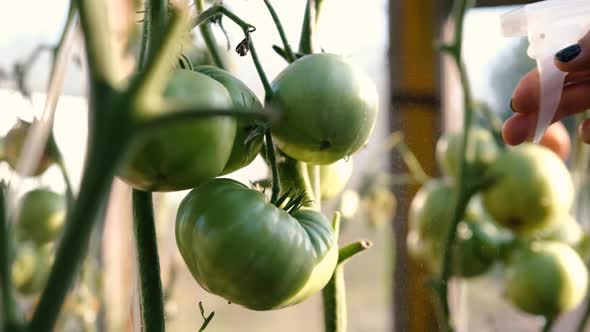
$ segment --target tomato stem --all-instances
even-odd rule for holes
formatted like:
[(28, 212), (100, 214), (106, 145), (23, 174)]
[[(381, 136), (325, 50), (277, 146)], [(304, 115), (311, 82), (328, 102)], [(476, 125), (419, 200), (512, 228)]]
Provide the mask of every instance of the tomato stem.
[(11, 241), (11, 228), (7, 220), (7, 211), (6, 192), (7, 188), (6, 183), (0, 181), (0, 252), (3, 252), (0, 256), (0, 286), (2, 298), (2, 308), (3, 312), (1, 316), (3, 321), (0, 325), (4, 331), (16, 331), (22, 325), (22, 315), (19, 311), (18, 304), (16, 300), (12, 284), (11, 265), (12, 267), (13, 247)]
[(338, 264), (342, 264), (352, 257), (368, 249), (372, 246), (371, 242), (367, 240), (361, 240), (349, 244), (339, 249)]
[[(204, 41), (209, 51), (209, 53), (214, 64), (218, 67), (223, 69), (227, 69), (227, 66), (220, 53), (220, 50), (217, 44), (216, 39), (209, 24), (200, 24), (199, 28)], [(204, 0), (195, 0), (194, 3), (199, 15), (204, 11)]]
[(317, 20), (316, 13), (316, 8), (314, 0), (307, 0), (306, 7), (304, 13), (304, 17), (302, 25), (300, 37), (299, 52), (305, 54), (310, 54), (314, 53), (313, 44), (313, 37), (315, 28), (315, 24)]
[(247, 44), (247, 48), (249, 51), (265, 91), (265, 100), (270, 101), (272, 98), (272, 90), (270, 84), (259, 59), (253, 42), (250, 34), (255, 31), (256, 28), (243, 20), (233, 12), (221, 5), (215, 5), (201, 13), (193, 23), (193, 26), (198, 26), (206, 22), (216, 15), (221, 14), (225, 15), (227, 17), (240, 27), (243, 31), (245, 36), (245, 41)]
[(555, 318), (553, 317), (546, 317), (545, 320), (545, 322), (542, 329), (542, 332), (550, 332), (555, 322)]
[(269, 0), (264, 0), (266, 6), (275, 24), (277, 30), (280, 36), (284, 48), (283, 50), (285, 55), (285, 59), (290, 63), (296, 60), (294, 53), (289, 43), (285, 33), (281, 22), (277, 14)]
[(158, 252), (152, 197), (151, 192), (145, 192), (134, 189), (132, 194), (133, 206), (133, 225), (139, 272), (140, 294), (140, 303), (143, 331), (148, 332), (165, 331), (164, 305), (162, 285), (160, 277), (160, 266)]
[(145, 5), (145, 9), (144, 28), (146, 40), (145, 47), (142, 52), (147, 60), (159, 58), (157, 55), (162, 45), (161, 44), (167, 30), (168, 20), (168, 0), (146, 0)]
[(65, 184), (66, 190), (66, 195), (68, 210), (72, 207), (74, 201), (74, 197), (73, 188), (69, 175), (66, 168), (65, 162), (63, 158), (63, 156), (59, 150), (60, 149), (56, 149), (57, 159), (56, 163), (62, 175)]
[(268, 129), (265, 134), (267, 156), (269, 161), (272, 173), (272, 186), (271, 203), (275, 204), (279, 197), (281, 190), (281, 186), (279, 172), (276, 158), (275, 149), (272, 139), (272, 135)]
[(466, 208), (472, 196), (476, 192), (470, 191), (468, 177), (468, 173), (466, 157), (469, 133), (472, 127), (473, 109), (473, 100), (471, 88), (462, 58), (463, 34), (463, 28), (465, 15), (468, 9), (472, 7), (474, 0), (455, 0), (453, 5), (453, 14), (455, 22), (455, 28), (453, 40), (450, 44), (442, 45), (441, 51), (450, 55), (458, 69), (460, 75), (463, 91), (464, 112), (463, 117), (463, 137), (460, 152), (461, 158), (459, 169), (459, 176), (457, 179), (458, 192), (456, 196), (455, 207), (452, 214), (451, 226), (443, 248), (443, 262), (442, 271), (436, 289), (440, 301), (442, 314), (442, 320), (441, 325), (445, 331), (452, 332), (454, 328), (451, 315), (448, 297), (448, 286), (452, 272), (451, 267), (453, 259), (453, 250), (451, 250), (456, 240), (458, 223), (464, 218)]

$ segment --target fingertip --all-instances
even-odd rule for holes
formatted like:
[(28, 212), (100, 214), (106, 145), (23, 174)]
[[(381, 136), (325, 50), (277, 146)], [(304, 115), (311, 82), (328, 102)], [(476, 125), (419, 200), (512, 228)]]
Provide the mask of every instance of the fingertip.
[(532, 134), (532, 130), (534, 127), (534, 114), (526, 114), (518, 113), (509, 118), (504, 124), (502, 134), (504, 141), (509, 145), (518, 145), (526, 141), (531, 138)]
[(539, 70), (534, 69), (521, 78), (521, 79), (515, 88), (513, 93), (510, 106), (513, 111), (517, 113), (531, 113), (536, 112), (538, 108), (538, 104), (540, 85)]

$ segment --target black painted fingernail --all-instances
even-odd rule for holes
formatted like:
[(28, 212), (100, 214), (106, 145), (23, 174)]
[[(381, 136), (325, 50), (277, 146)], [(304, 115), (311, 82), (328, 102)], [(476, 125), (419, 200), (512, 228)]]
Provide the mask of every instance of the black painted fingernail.
[(578, 44), (574, 44), (563, 49), (556, 53), (555, 56), (558, 61), (565, 63), (569, 62), (576, 58), (581, 52), (581, 46)]
[(510, 109), (513, 111), (511, 112), (516, 112), (513, 105), (513, 99), (511, 99), (510, 102)]

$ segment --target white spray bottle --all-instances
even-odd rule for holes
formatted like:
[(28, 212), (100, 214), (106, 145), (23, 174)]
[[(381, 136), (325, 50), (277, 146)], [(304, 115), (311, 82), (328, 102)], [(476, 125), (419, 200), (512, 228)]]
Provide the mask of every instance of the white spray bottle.
[(559, 70), (554, 63), (554, 55), (562, 49), (578, 42), (590, 29), (590, 0), (547, 0), (530, 4), (507, 13), (501, 16), (503, 34), (507, 37), (528, 36), (529, 44), (528, 55), (536, 61), (540, 76), (541, 85), (539, 106), (540, 106), (534, 137), (534, 142), (539, 142), (554, 117), (560, 102), (562, 89), (567, 74)]

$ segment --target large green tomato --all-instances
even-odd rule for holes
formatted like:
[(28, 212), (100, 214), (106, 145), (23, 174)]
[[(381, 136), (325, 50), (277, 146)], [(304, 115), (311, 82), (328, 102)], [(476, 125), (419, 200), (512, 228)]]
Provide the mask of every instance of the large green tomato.
[[(238, 119), (237, 125), (237, 129), (232, 151), (228, 161), (221, 175), (233, 172), (250, 164), (259, 153), (262, 146), (264, 135), (257, 136), (247, 142), (246, 140), (251, 132), (255, 125), (252, 120), (242, 119)], [(239, 107), (250, 112), (262, 112), (263, 106), (253, 92), (241, 81), (228, 72), (213, 66), (198, 66), (193, 69), (210, 77), (223, 84), (229, 93), (235, 106)]]
[[(468, 150), (466, 154), (466, 158), (469, 166), (477, 173), (483, 173), (489, 165), (493, 164), (499, 153), (499, 148), (490, 132), (482, 128), (473, 128), (469, 134), (469, 141)], [(447, 176), (454, 177), (458, 175), (461, 147), (463, 139), (463, 132), (454, 132), (444, 136), (437, 142), (436, 151), (436, 157), (443, 174)]]
[[(230, 156), (236, 132), (236, 120), (230, 117), (215, 117), (190, 121), (185, 123), (169, 125), (154, 130), (144, 138), (134, 143), (118, 174), (124, 181), (136, 188), (147, 191), (176, 191), (190, 189), (221, 174)], [(166, 98), (193, 106), (202, 106), (203, 109), (224, 108), (228, 109), (233, 107), (230, 95), (222, 84), (203, 74), (186, 70), (178, 70), (173, 73), (164, 93)]]
[[(22, 149), (32, 124), (29, 122), (19, 119), (17, 123), (10, 129), (3, 140), (4, 157), (12, 169), (16, 170), (22, 154)], [(29, 175), (38, 176), (45, 172), (48, 168), (56, 162), (55, 153), (56, 147), (54, 139), (52, 135), (50, 135), (45, 148), (41, 156), (41, 158), (36, 168), (34, 168), (32, 174), (26, 174)]]
[(181, 254), (197, 282), (205, 289), (230, 301), (254, 310), (267, 310), (276, 309), (299, 303), (323, 288), (331, 277), (337, 263), (338, 249), (334, 233), (329, 222), (321, 213), (310, 210), (300, 210), (292, 215), (269, 203), (265, 195), (231, 179), (214, 179), (189, 192), (179, 207), (176, 223), (176, 241)]
[(53, 259), (52, 248), (50, 245), (45, 245), (38, 248), (33, 242), (27, 241), (20, 244), (16, 249), (14, 260), (11, 269), (11, 273), (13, 285), (20, 293), (28, 295), (41, 291), (45, 284), (49, 274)]
[[(334, 163), (327, 165), (320, 165), (320, 190), (322, 199), (327, 199), (334, 198), (344, 190), (352, 174), (353, 168), (352, 158), (348, 160), (342, 159)], [(308, 164), (308, 169), (315, 166), (314, 165)]]
[(315, 164), (329, 164), (351, 155), (366, 144), (374, 126), (378, 109), (378, 97), (376, 87), (367, 75), (338, 55), (324, 53), (305, 56), (292, 63), (276, 77), (272, 84), (273, 96), (271, 105), (280, 116), (278, 124), (272, 129), (278, 147), (288, 155), (298, 160)]
[(554, 223), (559, 223), (562, 219), (558, 217), (568, 211), (572, 205), (574, 196), (574, 187), (569, 173), (565, 165), (557, 155), (546, 148), (528, 143), (508, 150), (501, 154), (495, 163), (488, 170), (489, 175), (496, 177), (497, 181), (488, 189), (483, 192), (483, 204), (492, 217), (500, 224), (505, 226), (518, 233), (524, 233), (536, 230)]
[(45, 188), (41, 188), (27, 192), (21, 200), (21, 206), (17, 225), (18, 227), (20, 236), (25, 240), (31, 240), (40, 245), (55, 240), (60, 234), (65, 220), (66, 212), (66, 201), (64, 196)]
[(559, 314), (575, 308), (585, 297), (588, 286), (588, 272), (584, 263), (576, 252), (567, 245), (557, 242), (534, 242), (531, 247), (515, 253), (507, 266), (505, 285), (505, 296), (516, 306), (527, 313), (554, 317)]

